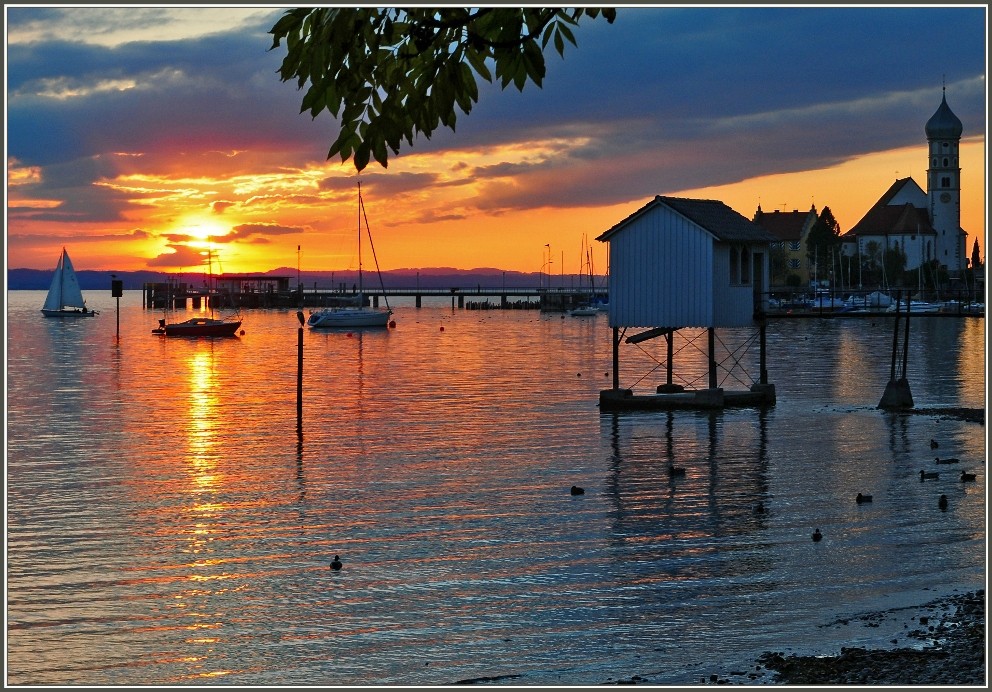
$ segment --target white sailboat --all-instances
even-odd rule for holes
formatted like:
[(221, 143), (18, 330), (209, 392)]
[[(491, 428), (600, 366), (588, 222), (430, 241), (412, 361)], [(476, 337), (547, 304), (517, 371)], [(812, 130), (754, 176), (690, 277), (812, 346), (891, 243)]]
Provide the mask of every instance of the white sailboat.
[(65, 248), (63, 246), (46, 299), (41, 311), (45, 317), (70, 317), (93, 316), (98, 312), (87, 308), (72, 262)]
[[(366, 231), (368, 231), (371, 245), (371, 233), (369, 229), (359, 182), (358, 190), (358, 282), (357, 305), (327, 307), (312, 311), (307, 320), (308, 327), (313, 328), (382, 327), (391, 326), (390, 318), (392, 313), (387, 300), (385, 309), (366, 306), (363, 290), (362, 249), (362, 221), (364, 217)], [(378, 265), (376, 260), (376, 268), (378, 273)]]
[(588, 273), (590, 286), (589, 287), (590, 291), (585, 300), (577, 306), (568, 310), (568, 315), (577, 317), (588, 316), (597, 316), (600, 312), (599, 307), (594, 304), (595, 284), (591, 261), (590, 250), (586, 245), (585, 236), (583, 234), (583, 251), (585, 255), (583, 268), (581, 269), (579, 279), (581, 283), (583, 277)]

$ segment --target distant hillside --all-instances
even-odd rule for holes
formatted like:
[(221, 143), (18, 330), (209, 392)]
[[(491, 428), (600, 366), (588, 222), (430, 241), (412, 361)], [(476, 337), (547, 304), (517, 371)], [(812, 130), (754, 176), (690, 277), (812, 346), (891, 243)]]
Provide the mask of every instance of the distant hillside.
[[(501, 270), (494, 268), (478, 268), (469, 270), (441, 267), (415, 269), (399, 269), (381, 273), (385, 288), (496, 288), (505, 286), (511, 288), (548, 286), (548, 275)], [(198, 272), (178, 274), (148, 271), (120, 271), (116, 272), (77, 270), (81, 288), (88, 291), (110, 290), (112, 274), (123, 281), (125, 290), (140, 290), (145, 283), (156, 283), (178, 280), (195, 285), (205, 282), (204, 274)], [(53, 270), (8, 269), (8, 290), (47, 290), (51, 282)], [(357, 270), (330, 272), (299, 272), (299, 280), (308, 288), (331, 288), (343, 284), (348, 288), (357, 282)], [(551, 276), (551, 287), (577, 288), (588, 283), (588, 277), (566, 274)], [(254, 276), (280, 276), (289, 278), (292, 288), (297, 284), (297, 270), (283, 267), (265, 272), (250, 274)], [(378, 288), (378, 279), (375, 273), (364, 272), (365, 286)], [(604, 277), (596, 277), (596, 286), (605, 285)]]

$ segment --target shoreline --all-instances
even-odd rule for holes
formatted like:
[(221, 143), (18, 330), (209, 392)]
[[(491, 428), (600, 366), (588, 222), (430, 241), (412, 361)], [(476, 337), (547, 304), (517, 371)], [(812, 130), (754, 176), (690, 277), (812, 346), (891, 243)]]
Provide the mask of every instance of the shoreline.
[(757, 658), (751, 672), (735, 671), (721, 676), (713, 675), (702, 684), (770, 685), (922, 685), (987, 687), (987, 662), (985, 608), (985, 589), (938, 598), (918, 606), (865, 613), (834, 624), (846, 624), (852, 620), (862, 620), (871, 626), (902, 611), (912, 611), (912, 618), (903, 625), (905, 629), (904, 639), (917, 644), (892, 648), (842, 647), (839, 653), (830, 655), (789, 654), (767, 651)]
[(918, 408), (908, 409), (904, 411), (905, 413), (922, 415), (931, 415), (946, 418), (951, 418), (964, 421), (978, 423), (984, 425), (985, 421), (985, 408), (977, 408), (951, 407), (949, 408)]

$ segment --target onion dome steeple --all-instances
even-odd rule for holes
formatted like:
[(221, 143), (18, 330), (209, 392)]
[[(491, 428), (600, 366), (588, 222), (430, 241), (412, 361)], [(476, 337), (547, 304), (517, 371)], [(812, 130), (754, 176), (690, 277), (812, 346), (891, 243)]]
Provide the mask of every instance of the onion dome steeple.
[(937, 110), (926, 123), (925, 131), (928, 140), (939, 139), (947, 140), (954, 139), (960, 139), (963, 131), (963, 127), (961, 121), (951, 110), (946, 102), (946, 90), (941, 103)]

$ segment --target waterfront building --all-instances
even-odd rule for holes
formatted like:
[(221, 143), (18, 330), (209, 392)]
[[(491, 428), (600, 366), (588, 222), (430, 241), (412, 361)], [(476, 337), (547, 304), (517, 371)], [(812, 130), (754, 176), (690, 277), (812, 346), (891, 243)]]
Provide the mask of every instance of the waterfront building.
[(798, 278), (791, 282), (798, 286), (808, 286), (813, 279), (812, 266), (807, 254), (806, 241), (810, 230), (817, 221), (818, 215), (815, 205), (805, 212), (794, 210), (790, 212), (776, 210), (764, 212), (759, 204), (752, 221), (771, 233), (779, 240), (771, 245), (770, 269), (772, 285), (784, 285), (789, 283), (788, 277), (793, 276)]

